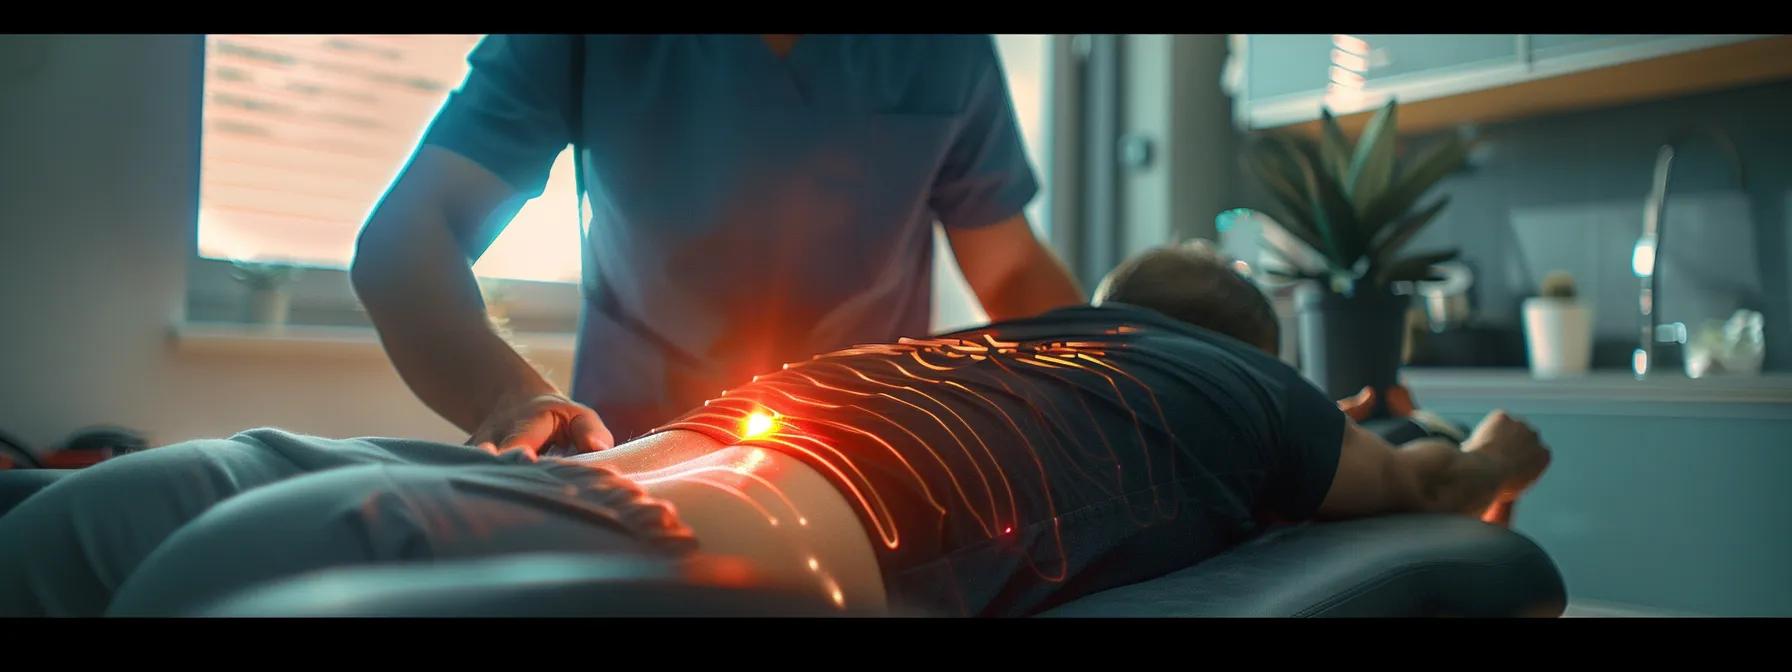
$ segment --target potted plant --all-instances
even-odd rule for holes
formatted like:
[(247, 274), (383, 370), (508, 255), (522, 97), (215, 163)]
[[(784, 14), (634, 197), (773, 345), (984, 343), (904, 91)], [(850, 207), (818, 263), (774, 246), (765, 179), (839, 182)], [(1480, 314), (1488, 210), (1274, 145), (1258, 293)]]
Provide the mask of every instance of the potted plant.
[(1330, 111), (1323, 110), (1319, 140), (1289, 134), (1268, 134), (1256, 137), (1244, 156), (1252, 172), (1264, 183), (1280, 209), (1272, 225), (1288, 235), (1264, 237), (1280, 261), (1265, 271), (1301, 283), (1295, 294), (1301, 365), (1305, 375), (1337, 399), (1350, 395), (1369, 385), (1384, 390), (1397, 384), (1409, 298), (1394, 291), (1396, 285), (1431, 278), (1433, 265), (1456, 258), (1455, 249), (1402, 255), (1404, 248), (1450, 201), (1446, 196), (1419, 207), (1419, 201), (1434, 184), (1464, 164), (1471, 144), (1452, 134), (1400, 161), (1396, 154), (1396, 103), (1390, 102), (1374, 115), (1354, 144), (1347, 139)]
[(1539, 296), (1526, 299), (1523, 303), (1523, 318), (1530, 369), (1535, 377), (1543, 378), (1585, 374), (1590, 364), (1592, 341), (1592, 317), (1589, 307), (1578, 299), (1573, 276), (1564, 271), (1554, 271), (1544, 277)]
[(245, 307), (245, 322), (274, 327), (283, 326), (287, 320), (290, 304), (290, 295), (286, 288), (298, 275), (299, 269), (292, 265), (232, 260), (232, 276), (248, 289)]

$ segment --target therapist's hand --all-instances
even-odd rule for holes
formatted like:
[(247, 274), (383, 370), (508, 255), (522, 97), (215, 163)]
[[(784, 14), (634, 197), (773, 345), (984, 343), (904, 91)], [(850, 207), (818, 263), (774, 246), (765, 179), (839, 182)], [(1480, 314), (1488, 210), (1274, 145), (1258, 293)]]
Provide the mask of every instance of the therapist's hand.
[(556, 394), (541, 395), (505, 401), (500, 403), (468, 440), (467, 444), (495, 454), (515, 450), (522, 450), (533, 458), (540, 456), (544, 449), (556, 446), (570, 454), (600, 451), (613, 447), (613, 436), (593, 409)]

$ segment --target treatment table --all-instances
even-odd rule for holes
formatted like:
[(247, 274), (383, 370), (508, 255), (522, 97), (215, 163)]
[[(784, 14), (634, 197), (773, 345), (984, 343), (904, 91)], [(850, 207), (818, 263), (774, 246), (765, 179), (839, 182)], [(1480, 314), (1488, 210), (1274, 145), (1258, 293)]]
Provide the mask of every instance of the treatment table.
[[(1555, 617), (1566, 608), (1565, 586), (1555, 564), (1534, 542), (1513, 531), (1463, 516), (1405, 515), (1330, 523), (1313, 523), (1276, 529), (1197, 565), (1153, 579), (1089, 595), (1038, 614), (1047, 617)], [(818, 596), (783, 592), (728, 581), (725, 573), (696, 574), (668, 563), (569, 555), (534, 555), (488, 559), (333, 569), (283, 580), (239, 593), (196, 612), (195, 616), (450, 616), (581, 617), (604, 616), (820, 616), (840, 613)], [(42, 469), (0, 471), (0, 516), (31, 494), (74, 471)]]

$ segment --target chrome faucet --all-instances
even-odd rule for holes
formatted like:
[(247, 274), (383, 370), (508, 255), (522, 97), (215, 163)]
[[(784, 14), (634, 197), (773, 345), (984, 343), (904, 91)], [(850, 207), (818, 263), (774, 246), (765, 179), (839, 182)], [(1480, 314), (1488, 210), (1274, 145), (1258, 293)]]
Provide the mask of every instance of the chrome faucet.
[[(1686, 339), (1685, 325), (1681, 323), (1660, 324), (1658, 296), (1660, 288), (1660, 274), (1657, 269), (1663, 253), (1662, 243), (1671, 169), (1678, 145), (1683, 144), (1688, 134), (1684, 133), (1679, 137), (1661, 146), (1657, 154), (1651, 190), (1645, 205), (1642, 234), (1633, 248), (1632, 271), (1641, 281), (1639, 305), (1640, 321), (1639, 347), (1633, 351), (1632, 364), (1633, 372), (1638, 379), (1646, 378), (1654, 366), (1656, 343), (1684, 343)], [(1726, 151), (1731, 161), (1739, 188), (1745, 188), (1746, 183), (1740, 156), (1729, 136), (1719, 128), (1699, 127), (1693, 130), (1712, 136)]]

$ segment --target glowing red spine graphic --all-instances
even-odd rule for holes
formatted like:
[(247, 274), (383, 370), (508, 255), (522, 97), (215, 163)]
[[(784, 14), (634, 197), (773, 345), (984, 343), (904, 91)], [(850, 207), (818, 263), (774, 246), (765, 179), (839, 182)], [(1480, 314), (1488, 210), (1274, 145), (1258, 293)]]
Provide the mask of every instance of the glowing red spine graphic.
[[(1148, 399), (1165, 441), (1177, 442), (1157, 397), (1144, 383), (1105, 358), (1126, 343), (1088, 340), (1023, 342), (1001, 341), (984, 332), (979, 339), (901, 339), (895, 344), (864, 345), (825, 354), (765, 376), (756, 376), (752, 385), (728, 391), (667, 428), (701, 429), (734, 437), (734, 444), (781, 451), (818, 466), (864, 514), (885, 549), (899, 549), (904, 526), (930, 526), (937, 521), (898, 520), (876, 482), (854, 460), (866, 449), (894, 456), (930, 508), (943, 516), (954, 510), (965, 513), (988, 538), (1011, 534), (1020, 526), (1049, 523), (1058, 567), (1038, 573), (1048, 580), (1062, 580), (1067, 569), (1056, 506), (1036, 436), (1049, 437), (1051, 450), (1071, 451), (1052, 429), (1067, 424), (1054, 404), (1035, 402), (1036, 376), (1069, 385), (1064, 373), (1075, 372), (1100, 379), (1132, 421), (1134, 446), (1143, 452), (1148, 481), (1154, 448), (1123, 387), (1135, 388)], [(1042, 519), (1022, 520), (1015, 483), (991, 441), (1020, 446), (1037, 479), (1025, 479), (1048, 509)], [(1114, 469), (1114, 486), (1123, 485), (1118, 456), (1080, 392), (1070, 395), (1088, 418)], [(974, 408), (999, 420), (980, 429), (963, 414)], [(990, 394), (1016, 399), (1025, 411), (1018, 419)], [(929, 488), (923, 471), (942, 477), (951, 488), (943, 493)], [(1164, 516), (1160, 493), (1152, 487), (1153, 510)], [(770, 482), (753, 481), (775, 492), (787, 508), (795, 509)], [(935, 427), (933, 442), (916, 433), (925, 426)], [(1111, 335), (1131, 334), (1137, 329), (1125, 326), (1107, 331)], [(1078, 476), (1099, 484), (1103, 480), (1076, 467)], [(955, 498), (964, 505), (955, 509), (940, 500), (942, 496)], [(1164, 445), (1172, 468), (1179, 451)], [(1037, 370), (1030, 377), (1015, 365)], [(1011, 457), (1007, 468), (1019, 466)]]

